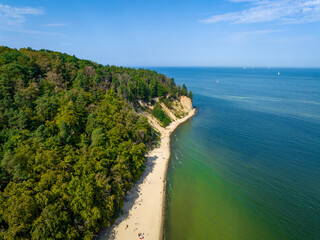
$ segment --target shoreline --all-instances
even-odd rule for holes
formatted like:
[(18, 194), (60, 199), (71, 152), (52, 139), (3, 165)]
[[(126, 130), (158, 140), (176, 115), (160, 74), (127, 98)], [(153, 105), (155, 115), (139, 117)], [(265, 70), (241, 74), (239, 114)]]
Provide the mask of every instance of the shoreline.
[[(171, 143), (171, 136), (174, 131), (183, 123), (187, 121), (191, 118), (196, 114), (196, 108), (193, 108), (186, 116), (181, 119), (178, 119), (174, 122), (173, 123), (177, 122), (177, 124), (171, 129), (170, 129), (168, 137), (169, 144), (168, 148), (169, 154), (167, 159), (166, 162), (165, 170), (163, 175), (163, 179), (166, 179), (169, 161), (171, 156), (171, 149), (170, 151)], [(162, 204), (161, 202), (162, 208), (161, 223), (159, 232), (159, 240), (163, 240), (164, 232), (164, 224), (165, 216), (166, 198), (166, 193), (165, 193), (166, 189), (166, 180), (165, 181), (163, 185), (163, 191), (165, 194), (163, 194), (162, 197)], [(172, 125), (170, 124), (168, 127), (169, 127)], [(183, 121), (178, 121), (181, 120)]]
[(134, 240), (139, 239), (138, 234), (140, 233), (144, 233), (144, 239), (153, 240), (161, 240), (163, 237), (165, 202), (166, 179), (167, 169), (170, 157), (170, 147), (171, 135), (178, 126), (189, 119), (194, 116), (196, 112), (196, 108), (193, 108), (186, 116), (173, 122), (165, 128), (161, 127), (149, 118), (150, 124), (160, 132), (161, 136), (160, 146), (154, 149), (147, 154), (147, 158), (145, 163), (146, 167), (141, 177), (133, 186), (126, 198), (122, 210), (122, 214), (118, 217), (113, 225), (102, 232), (99, 239), (104, 240)]

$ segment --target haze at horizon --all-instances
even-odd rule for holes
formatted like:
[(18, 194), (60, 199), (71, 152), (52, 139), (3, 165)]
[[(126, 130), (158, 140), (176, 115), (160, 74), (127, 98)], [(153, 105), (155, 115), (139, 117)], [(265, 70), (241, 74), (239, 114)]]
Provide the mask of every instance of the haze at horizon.
[(49, 49), (73, 54), (78, 57), (92, 60), (104, 64), (127, 66), (214, 66), (297, 67), (320, 67), (320, 2), (316, 0), (284, 0), (276, 1), (246, 0), (212, 1), (205, 0), (193, 1), (126, 1), (95, 1), (94, 3), (87, 1), (68, 2), (59, 0), (54, 2), (43, 0), (38, 1), (2, 0), (0, 4), (0, 44), (15, 48), (30, 47), (37, 49)]

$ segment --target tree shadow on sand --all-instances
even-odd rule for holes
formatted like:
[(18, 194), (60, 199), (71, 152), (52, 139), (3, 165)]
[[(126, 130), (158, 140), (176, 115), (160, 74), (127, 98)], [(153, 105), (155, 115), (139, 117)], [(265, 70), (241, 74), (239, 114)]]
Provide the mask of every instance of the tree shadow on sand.
[[(100, 240), (114, 240), (116, 236), (117, 233), (116, 228), (122, 221), (131, 215), (129, 212), (135, 204), (139, 204), (144, 200), (137, 201), (138, 197), (143, 194), (140, 192), (141, 184), (146, 182), (146, 179), (149, 174), (153, 172), (156, 161), (159, 158), (155, 155), (152, 156), (148, 156), (145, 163), (145, 169), (139, 180), (135, 182), (135, 183), (132, 188), (126, 196), (124, 201), (124, 205), (120, 212), (120, 214), (115, 221), (114, 224), (100, 231), (98, 238)], [(127, 228), (128, 226), (124, 227)]]

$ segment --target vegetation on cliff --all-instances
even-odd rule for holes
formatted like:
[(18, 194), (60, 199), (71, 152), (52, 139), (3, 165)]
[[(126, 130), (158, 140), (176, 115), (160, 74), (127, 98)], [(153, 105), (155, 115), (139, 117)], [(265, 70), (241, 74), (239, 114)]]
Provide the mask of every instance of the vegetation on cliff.
[(152, 111), (153, 116), (157, 118), (159, 120), (163, 127), (164, 127), (168, 126), (171, 122), (171, 120), (164, 111), (161, 107), (159, 103), (156, 103), (154, 106), (153, 110)]
[[(173, 80), (155, 71), (102, 65), (91, 61), (78, 59), (74, 56), (46, 50), (36, 51), (28, 48), (18, 50), (0, 46), (0, 228), (0, 239), (92, 239), (102, 226), (109, 225), (117, 215), (123, 204), (125, 194), (143, 171), (146, 151), (158, 137), (145, 118), (137, 113), (138, 99), (150, 103), (153, 98), (176, 99), (182, 95), (193, 95), (184, 87), (177, 86)], [(171, 119), (165, 116), (162, 121), (165, 126)]]

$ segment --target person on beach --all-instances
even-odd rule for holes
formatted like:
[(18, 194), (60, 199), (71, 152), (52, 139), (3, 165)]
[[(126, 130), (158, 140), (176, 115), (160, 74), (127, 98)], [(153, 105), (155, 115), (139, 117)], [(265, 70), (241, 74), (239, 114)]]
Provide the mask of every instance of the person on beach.
[(139, 240), (140, 239), (144, 239), (144, 233), (138, 233)]

